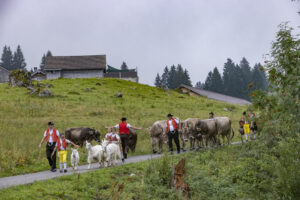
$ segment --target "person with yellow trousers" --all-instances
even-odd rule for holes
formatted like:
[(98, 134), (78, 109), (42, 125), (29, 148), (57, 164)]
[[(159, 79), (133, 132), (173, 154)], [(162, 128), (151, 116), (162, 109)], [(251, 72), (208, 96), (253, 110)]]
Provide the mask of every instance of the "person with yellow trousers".
[[(57, 141), (56, 145), (52, 153), (52, 158), (55, 153), (57, 149), (59, 157), (60, 173), (64, 172), (65, 174), (67, 171), (67, 144), (71, 144), (78, 148), (79, 148), (79, 146), (75, 144), (71, 141), (67, 139), (65, 139), (65, 137), (63, 133), (60, 134), (60, 139), (58, 140)], [(64, 166), (64, 171), (63, 169)]]
[(241, 120), (244, 121), (243, 130), (244, 128), (244, 133), (246, 141), (247, 143), (248, 141), (248, 136), (250, 133), (250, 128), (249, 119), (245, 110), (243, 113), (243, 116)]

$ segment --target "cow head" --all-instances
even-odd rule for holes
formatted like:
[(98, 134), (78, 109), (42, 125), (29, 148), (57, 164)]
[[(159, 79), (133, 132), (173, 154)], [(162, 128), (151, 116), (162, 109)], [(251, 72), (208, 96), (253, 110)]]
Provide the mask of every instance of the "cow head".
[(185, 142), (188, 142), (189, 138), (189, 123), (185, 121), (186, 122), (180, 122), (181, 124), (181, 129), (179, 130), (180, 134), (181, 132), (182, 138)]

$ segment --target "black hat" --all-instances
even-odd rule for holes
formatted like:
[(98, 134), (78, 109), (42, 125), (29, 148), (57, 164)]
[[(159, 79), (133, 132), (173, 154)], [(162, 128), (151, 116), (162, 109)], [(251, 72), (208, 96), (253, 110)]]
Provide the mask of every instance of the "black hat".
[(126, 121), (127, 120), (126, 117), (122, 117), (121, 120), (122, 121)]
[(167, 116), (168, 117), (172, 117), (173, 115), (169, 113)]
[(246, 115), (246, 111), (245, 112), (244, 110), (243, 115)]
[(53, 125), (55, 124), (51, 121), (47, 123), (49, 124), (47, 125)]
[(212, 112), (208, 113), (211, 115), (214, 115), (214, 113)]

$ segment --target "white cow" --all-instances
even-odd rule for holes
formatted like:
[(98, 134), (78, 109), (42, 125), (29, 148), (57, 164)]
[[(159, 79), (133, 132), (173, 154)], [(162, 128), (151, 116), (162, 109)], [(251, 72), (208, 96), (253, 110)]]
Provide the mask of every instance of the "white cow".
[(77, 149), (73, 149), (72, 147), (71, 162), (71, 164), (73, 168), (73, 170), (78, 170), (78, 166), (79, 160), (80, 159), (79, 154)]
[(103, 159), (103, 152), (104, 152), (102, 147), (101, 145), (97, 145), (93, 146), (87, 141), (86, 142), (86, 148), (88, 151), (88, 161), (87, 159), (89, 166), (88, 164), (88, 169), (90, 169), (92, 160), (94, 160), (94, 159), (98, 161), (101, 168), (102, 167), (104, 166)]
[(121, 154), (119, 145), (115, 143), (109, 143), (109, 141), (107, 140), (103, 140), (102, 142), (102, 146), (106, 147), (104, 149), (103, 156), (107, 164), (107, 166), (112, 166), (116, 165), (116, 163), (117, 159), (121, 159)]

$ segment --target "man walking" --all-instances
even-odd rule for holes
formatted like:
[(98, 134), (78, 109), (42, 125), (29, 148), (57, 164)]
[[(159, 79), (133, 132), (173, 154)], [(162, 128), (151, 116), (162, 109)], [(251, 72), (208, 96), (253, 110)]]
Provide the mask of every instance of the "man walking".
[(135, 130), (140, 130), (143, 128), (139, 128), (131, 126), (130, 124), (126, 122), (128, 120), (124, 117), (122, 117), (121, 120), (121, 122), (114, 127), (119, 129), (119, 135), (121, 140), (123, 156), (126, 160), (128, 151), (128, 144), (130, 130), (128, 129), (131, 128)]
[(50, 170), (53, 172), (56, 172), (56, 155), (55, 153), (52, 157), (52, 153), (56, 145), (56, 143), (59, 137), (59, 131), (55, 129), (54, 128), (54, 123), (52, 122), (48, 122), (48, 128), (44, 133), (44, 135), (39, 145), (39, 147), (40, 149), (45, 140), (47, 142), (46, 147), (46, 153), (49, 164), (51, 168)]
[(177, 152), (179, 155), (180, 151), (180, 145), (179, 140), (178, 129), (181, 129), (179, 121), (180, 120), (174, 119), (172, 114), (169, 114), (167, 115), (168, 119), (166, 122), (166, 134), (168, 135), (169, 145), (169, 149), (172, 154), (173, 151), (173, 147), (172, 140), (173, 138), (176, 145), (177, 149)]

